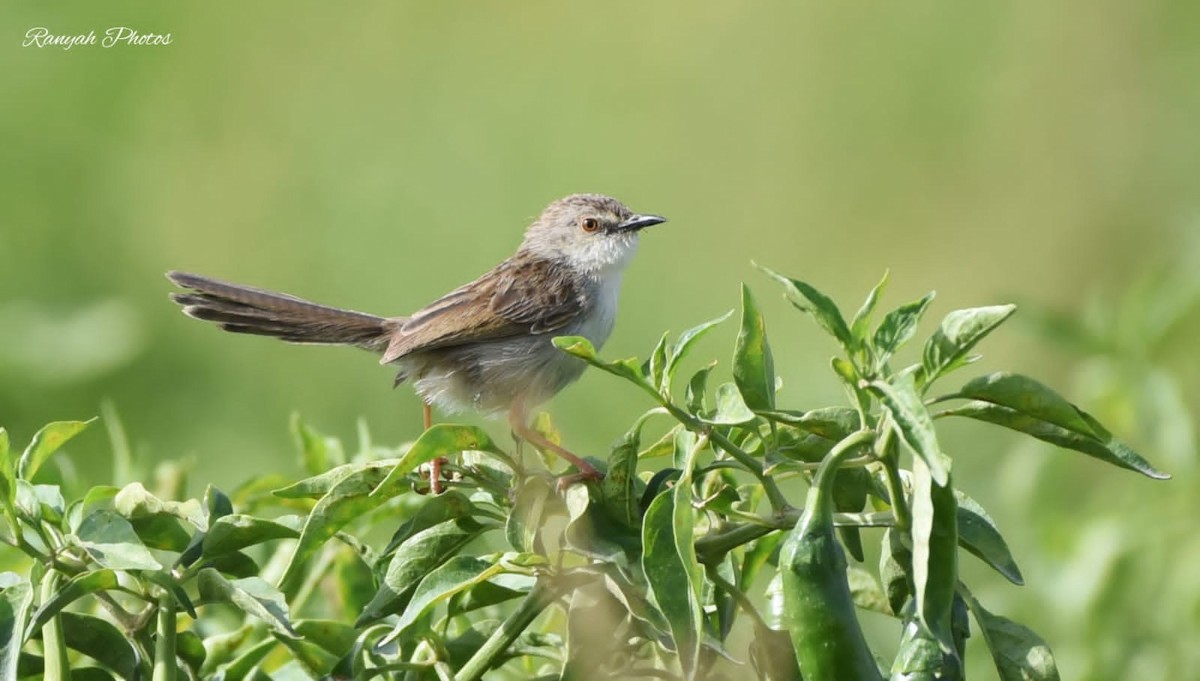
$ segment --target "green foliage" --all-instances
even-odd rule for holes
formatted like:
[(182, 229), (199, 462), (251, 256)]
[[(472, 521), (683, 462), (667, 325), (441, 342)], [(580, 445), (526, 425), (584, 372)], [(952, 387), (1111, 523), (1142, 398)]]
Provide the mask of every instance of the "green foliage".
[[(292, 482), (273, 477), (248, 481), (231, 497), (210, 486), (201, 499), (159, 498), (139, 482), (80, 490), (33, 481), (43, 464), (89, 422), (50, 423), (16, 461), (0, 430), (0, 477), (7, 544), (25, 557), (28, 571), (0, 573), (0, 681), (65, 673), (70, 666), (81, 678), (455, 678), (723, 678), (726, 659), (748, 659), (760, 679), (962, 678), (972, 617), (1002, 679), (1058, 679), (1050, 647), (1028, 627), (988, 611), (963, 583), (958, 559), (962, 548), (1017, 586), (1025, 581), (1008, 544), (984, 508), (959, 488), (953, 457), (939, 444), (938, 420), (956, 416), (994, 423), (1154, 479), (1166, 477), (1082, 410), (1034, 379), (1002, 371), (978, 377), (945, 394), (927, 398), (935, 383), (970, 362), (973, 348), (1013, 313), (1013, 305), (952, 311), (925, 344), (920, 363), (892, 369), (933, 299), (932, 293), (872, 321), (886, 277), (848, 324), (833, 301), (811, 285), (767, 271), (797, 308), (815, 319), (841, 349), (831, 365), (849, 403), (803, 411), (781, 405), (763, 313), (745, 286), (730, 379), (709, 390), (714, 364), (694, 372), (680, 401), (675, 378), (694, 343), (731, 314), (659, 341), (647, 360), (606, 360), (583, 338), (555, 338), (557, 347), (637, 387), (651, 407), (610, 449), (604, 481), (561, 488), (540, 464), (528, 467), (520, 449), (507, 451), (476, 426), (440, 424), (399, 448), (374, 447), (365, 431), (357, 454), (297, 419), (292, 425), (308, 477)], [(880, 663), (859, 623), (865, 610), (893, 618), (900, 649), (890, 663)], [(878, 577), (864, 566), (864, 531), (882, 527)], [(447, 456), (445, 492), (431, 497), (426, 463)], [(754, 631), (748, 650), (732, 650), (739, 620)]]

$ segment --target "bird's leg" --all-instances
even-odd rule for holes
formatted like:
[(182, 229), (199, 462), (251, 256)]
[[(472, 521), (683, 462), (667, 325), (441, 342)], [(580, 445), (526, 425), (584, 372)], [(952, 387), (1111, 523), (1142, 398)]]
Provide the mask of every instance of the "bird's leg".
[[(442, 493), (441, 479), (442, 465), (448, 462), (445, 457), (436, 457), (430, 463), (430, 489), (431, 493), (436, 495)], [(432, 425), (432, 409), (430, 403), (423, 403), (423, 418), (424, 430), (429, 430)]]
[(559, 479), (558, 485), (560, 490), (576, 481), (603, 480), (604, 474), (577, 455), (550, 441), (527, 425), (525, 411), (519, 402), (509, 411), (509, 423), (515, 435), (525, 441), (540, 449), (548, 449), (569, 462), (577, 468), (577, 473), (565, 476)]

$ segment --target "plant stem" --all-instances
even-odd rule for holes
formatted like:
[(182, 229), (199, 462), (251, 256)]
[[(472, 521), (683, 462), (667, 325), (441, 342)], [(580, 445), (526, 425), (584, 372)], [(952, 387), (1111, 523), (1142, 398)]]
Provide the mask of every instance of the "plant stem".
[[(718, 560), (728, 551), (775, 531), (789, 529), (795, 525), (801, 514), (800, 509), (791, 509), (783, 514), (734, 525), (722, 531), (705, 536), (695, 542), (695, 549), (700, 562), (707, 563), (714, 559)], [(869, 513), (833, 513), (834, 526), (871, 527), (888, 527), (896, 525), (896, 520), (890, 511)]]
[(691, 431), (708, 436), (713, 443), (735, 459), (760, 481), (772, 507), (778, 513), (782, 513), (790, 507), (787, 501), (773, 479), (764, 473), (763, 466), (750, 455), (741, 449), (710, 425), (700, 421), (661, 396), (657, 396), (660, 403), (670, 414)]
[(175, 681), (176, 675), (176, 646), (177, 632), (175, 602), (169, 591), (164, 590), (158, 601), (157, 622), (157, 634), (155, 646), (155, 656), (152, 677), (152, 681)]
[(710, 580), (734, 599), (745, 613), (753, 619), (758, 627), (770, 629), (762, 616), (743, 592), (734, 585), (727, 581), (718, 574), (716, 569), (711, 567), (706, 572)]
[[(60, 615), (56, 615), (42, 628), (44, 663), (44, 678), (69, 681), (71, 673), (68, 655)], [(47, 571), (41, 582), (41, 603), (45, 603), (55, 596), (59, 585), (60, 573), (52, 569)]]
[(540, 578), (516, 611), (512, 613), (464, 665), (454, 677), (455, 681), (478, 681), (493, 665), (494, 660), (506, 650), (547, 606), (559, 596), (558, 590), (544, 578)]

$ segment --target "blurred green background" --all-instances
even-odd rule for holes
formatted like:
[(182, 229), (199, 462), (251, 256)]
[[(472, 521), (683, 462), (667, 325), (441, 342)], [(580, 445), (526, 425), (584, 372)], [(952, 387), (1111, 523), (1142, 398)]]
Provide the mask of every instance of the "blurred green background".
[[(606, 356), (645, 355), (663, 330), (678, 331), (737, 305), (739, 281), (748, 281), (763, 302), (789, 405), (806, 409), (842, 399), (826, 363), (835, 348), (749, 265), (752, 259), (819, 286), (852, 311), (886, 267), (893, 273), (886, 303), (899, 304), (938, 288), (931, 319), (962, 305), (1022, 302), (1018, 320), (987, 342), (981, 371), (1003, 367), (1041, 377), (1093, 412), (1175, 479), (1161, 484), (977, 425), (946, 429), (961, 485), (993, 513), (1030, 582), (1013, 588), (966, 557), (963, 569), (988, 607), (1030, 625), (1052, 643), (1065, 679), (1189, 678), (1200, 663), (1200, 552), (1194, 423), (1200, 379), (1193, 351), (1200, 242), (1200, 4), (1186, 0), (980, 3), (455, 3), (245, 3), (226, 8), (200, 3), (36, 3), (23, 0), (0, 5), (0, 358), (0, 421), (20, 444), (48, 420), (90, 417), (111, 400), (143, 461), (191, 456), (193, 492), (265, 471), (297, 472), (286, 422), (294, 411), (325, 431), (351, 437), (361, 416), (381, 441), (413, 438), (420, 424), (419, 402), (367, 354), (230, 336), (184, 318), (167, 300), (166, 269), (187, 269), (376, 313), (404, 314), (480, 273), (512, 251), (529, 219), (553, 198), (580, 190), (609, 193), (672, 222), (648, 233), (625, 282), (621, 313)], [(648, 404), (610, 377), (591, 372), (549, 406), (569, 445), (598, 455)], [(173, 35), (170, 47), (21, 48), (24, 31), (36, 26), (73, 34), (120, 25)], [(91, 480), (109, 475), (109, 445), (98, 428), (70, 446), (74, 464)], [(730, 355), (733, 324), (706, 340), (692, 361)], [(979, 679), (994, 675), (977, 641), (971, 667)]]

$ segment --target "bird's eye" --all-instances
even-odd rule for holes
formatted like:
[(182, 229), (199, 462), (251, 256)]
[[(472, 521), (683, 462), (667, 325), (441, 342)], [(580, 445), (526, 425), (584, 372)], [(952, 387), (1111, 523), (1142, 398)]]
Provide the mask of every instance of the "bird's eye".
[(599, 229), (600, 225), (599, 221), (593, 217), (586, 217), (581, 222), (581, 226), (584, 231), (590, 233), (596, 232)]

